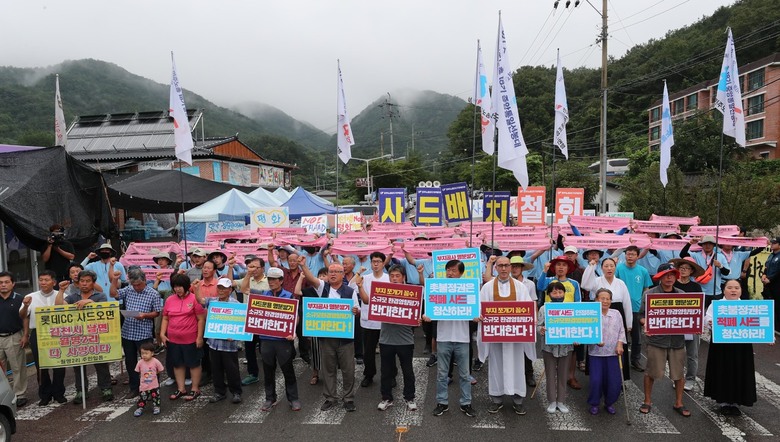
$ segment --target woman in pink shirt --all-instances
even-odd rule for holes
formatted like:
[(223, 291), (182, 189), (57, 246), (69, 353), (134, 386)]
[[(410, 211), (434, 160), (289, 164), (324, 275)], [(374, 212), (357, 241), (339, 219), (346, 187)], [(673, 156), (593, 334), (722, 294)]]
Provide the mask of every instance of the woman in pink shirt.
[[(160, 335), (162, 343), (167, 346), (167, 358), (171, 359), (178, 389), (168, 397), (173, 401), (183, 396), (185, 400), (192, 401), (200, 396), (201, 363), (206, 314), (205, 310), (190, 290), (190, 282), (188, 276), (181, 274), (172, 274), (171, 279), (172, 292), (177, 296), (169, 296), (165, 301)], [(192, 391), (185, 395), (185, 375), (186, 367), (190, 369), (192, 384)]]

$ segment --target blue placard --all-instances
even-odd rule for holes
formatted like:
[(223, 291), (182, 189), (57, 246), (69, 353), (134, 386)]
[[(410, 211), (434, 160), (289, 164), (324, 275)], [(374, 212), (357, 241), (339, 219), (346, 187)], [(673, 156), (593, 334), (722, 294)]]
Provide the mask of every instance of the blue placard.
[(355, 317), (352, 311), (354, 305), (352, 299), (326, 298), (303, 298), (303, 315), (302, 330), (303, 336), (310, 337), (353, 339), (355, 323)]
[(210, 301), (208, 305), (206, 325), (204, 335), (205, 338), (219, 339), (230, 339), (242, 341), (252, 341), (252, 334), (244, 332), (247, 312), (247, 305), (242, 303), (233, 302)]
[(463, 248), (460, 249), (436, 250), (432, 252), (432, 260), (434, 268), (434, 276), (437, 278), (445, 278), (446, 274), (445, 266), (448, 261), (457, 259), (464, 263), (465, 270), (462, 279), (475, 279), (482, 280), (482, 272), (481, 253), (479, 248)]
[(774, 343), (774, 300), (718, 300), (712, 302), (712, 335), (714, 343)]
[(479, 297), (480, 283), (479, 279), (432, 278), (425, 281), (425, 315), (434, 321), (449, 320), (466, 320), (470, 321), (480, 316), (480, 308)]
[(602, 340), (602, 316), (600, 303), (589, 302), (557, 303), (547, 302), (545, 306), (545, 341), (547, 345), (576, 344), (599, 344)]
[(441, 226), (443, 221), (442, 204), (442, 194), (440, 188), (429, 188), (418, 187), (416, 191), (417, 198), (415, 222), (417, 226)]
[(406, 188), (380, 188), (378, 195), (378, 218), (380, 223), (401, 223), (405, 222)]
[(449, 222), (471, 221), (471, 210), (468, 185), (464, 182), (442, 185), (441, 190), (443, 197), (444, 218)]

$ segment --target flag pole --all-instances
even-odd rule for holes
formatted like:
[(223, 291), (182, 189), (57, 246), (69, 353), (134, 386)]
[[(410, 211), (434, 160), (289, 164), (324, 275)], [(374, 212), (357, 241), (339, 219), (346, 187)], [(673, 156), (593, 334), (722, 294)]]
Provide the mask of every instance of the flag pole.
[(186, 233), (186, 218), (185, 211), (184, 192), (183, 173), (181, 163), (183, 162), (179, 159), (178, 164), (180, 188), (180, 197), (182, 214), (182, 218), (180, 236), (180, 240), (183, 234), (184, 240), (184, 257), (188, 257), (188, 239)]
[[(722, 185), (721, 185), (723, 170), (723, 161), (724, 139), (723, 131), (721, 131), (721, 136), (719, 158), (719, 169), (717, 189), (716, 216), (715, 246), (713, 250), (713, 261), (717, 259), (717, 255), (719, 247), (718, 238), (719, 234), (719, 230), (721, 207), (721, 197)], [(718, 273), (713, 270), (713, 297), (716, 292), (718, 276)]]
[[(473, 126), (472, 149), (471, 183), (471, 193), (470, 197), (473, 199), (475, 187), (475, 166), (476, 146), (477, 128), (479, 111), (478, 113), (477, 96), (473, 97), (474, 105), (474, 121)], [(468, 243), (470, 248), (472, 245), (474, 219), (471, 213), (469, 214), (470, 224), (469, 239)], [(476, 75), (477, 80), (479, 77), (479, 53), (480, 49), (478, 39), (477, 52)], [(484, 194), (483, 196), (483, 213), (484, 211)], [(480, 116), (479, 120), (481, 120)]]
[[(336, 197), (334, 206), (336, 210), (335, 213), (335, 237), (337, 238), (339, 233), (339, 229), (338, 216), (339, 212), (338, 208), (339, 194), (340, 189), (339, 188), (340, 173), (339, 164), (340, 159), (339, 154), (339, 143), (338, 139), (339, 127), (339, 110), (337, 110), (337, 122), (336, 126), (337, 134), (336, 165)], [(340, 85), (341, 80), (340, 75), (341, 75), (340, 66), (340, 61), (341, 60), (337, 59), (337, 70), (338, 74), (337, 83), (337, 104), (340, 97), (341, 92)]]
[(553, 215), (550, 221), (550, 239), (551, 239), (549, 251), (549, 258), (552, 259), (553, 245), (553, 241), (557, 242), (557, 238), (553, 238), (554, 234), (555, 214), (554, 210), (555, 208), (555, 154), (556, 146), (554, 142), (551, 147), (552, 147), (552, 155), (551, 178), (551, 195), (550, 202), (551, 212)]

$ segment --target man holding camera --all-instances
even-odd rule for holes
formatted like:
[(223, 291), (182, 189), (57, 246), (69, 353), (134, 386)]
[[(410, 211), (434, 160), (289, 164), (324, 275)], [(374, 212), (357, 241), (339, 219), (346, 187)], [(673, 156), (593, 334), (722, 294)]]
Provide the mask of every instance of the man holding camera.
[(45, 265), (45, 269), (55, 271), (58, 281), (68, 280), (69, 276), (67, 270), (68, 265), (75, 257), (75, 250), (73, 244), (64, 237), (64, 227), (58, 224), (54, 224), (49, 228), (50, 234), (47, 246), (42, 255)]

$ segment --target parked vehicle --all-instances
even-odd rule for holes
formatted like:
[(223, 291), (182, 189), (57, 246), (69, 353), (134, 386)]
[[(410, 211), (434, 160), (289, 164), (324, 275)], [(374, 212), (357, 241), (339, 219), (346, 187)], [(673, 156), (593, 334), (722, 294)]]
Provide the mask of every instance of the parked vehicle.
[(7, 442), (11, 440), (11, 435), (16, 433), (16, 396), (6, 376), (6, 370), (0, 363), (0, 370), (2, 373), (0, 376), (0, 442)]

